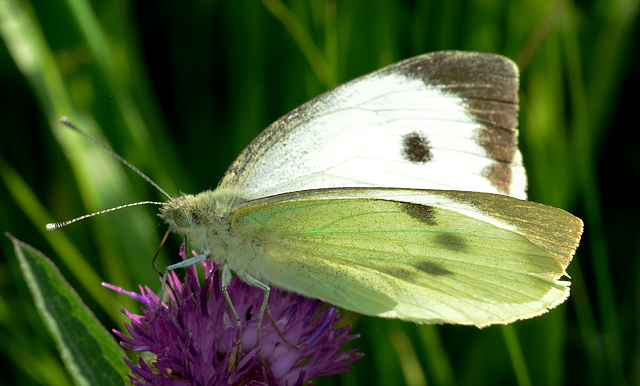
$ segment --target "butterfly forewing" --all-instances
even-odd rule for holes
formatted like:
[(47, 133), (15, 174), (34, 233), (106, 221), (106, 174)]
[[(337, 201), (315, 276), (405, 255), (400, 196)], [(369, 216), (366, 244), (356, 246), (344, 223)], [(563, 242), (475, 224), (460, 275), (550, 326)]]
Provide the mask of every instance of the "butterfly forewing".
[(240, 188), (250, 199), (299, 190), (350, 186), (362, 188), (366, 186), (464, 190), (506, 194), (525, 199), (526, 176), (517, 146), (518, 71), (513, 61), (498, 55), (449, 51), (427, 54), (402, 61), (346, 83), (308, 102), (281, 118), (265, 130), (244, 150), (230, 167), (219, 186)]
[[(264, 257), (252, 260), (249, 270), (258, 273), (260, 280), (275, 286), (329, 302), (360, 313), (431, 323), (456, 323), (482, 326), (535, 316), (560, 303), (568, 296), (568, 283), (560, 280), (576, 246), (582, 228), (578, 219), (561, 210), (503, 196), (480, 194), (484, 200), (493, 201), (507, 212), (512, 207), (525, 207), (530, 214), (519, 220), (527, 222), (527, 227), (504, 218), (470, 216), (466, 211), (480, 212), (485, 209), (474, 206), (475, 193), (464, 193), (453, 196), (441, 191), (422, 191), (398, 189), (328, 189), (287, 194), (254, 201), (243, 205), (234, 216), (233, 229), (247, 240), (258, 240)], [(554, 234), (541, 234), (533, 231), (537, 226), (559, 218), (565, 225)]]

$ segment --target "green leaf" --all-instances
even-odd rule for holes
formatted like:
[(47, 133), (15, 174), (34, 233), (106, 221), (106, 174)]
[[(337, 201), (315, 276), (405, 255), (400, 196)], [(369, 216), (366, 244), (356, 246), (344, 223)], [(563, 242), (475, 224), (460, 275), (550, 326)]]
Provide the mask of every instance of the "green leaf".
[(123, 360), (124, 353), (113, 337), (99, 322), (61, 275), (54, 263), (36, 249), (6, 233), (13, 243), (25, 279), (31, 291), (37, 308), (54, 339), (70, 373), (77, 385), (109, 385), (126, 384), (125, 377), (130, 372)]

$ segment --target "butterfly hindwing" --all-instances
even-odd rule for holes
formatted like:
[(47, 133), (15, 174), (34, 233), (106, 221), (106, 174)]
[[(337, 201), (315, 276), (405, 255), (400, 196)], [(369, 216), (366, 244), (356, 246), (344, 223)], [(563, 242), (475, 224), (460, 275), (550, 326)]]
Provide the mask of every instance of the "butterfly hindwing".
[[(466, 192), (427, 191), (406, 189), (325, 189), (313, 191), (297, 192), (259, 199), (240, 205), (233, 217), (232, 228), (248, 247), (261, 249), (255, 256), (244, 267), (233, 267), (233, 257), (228, 261), (232, 270), (256, 272), (258, 281), (329, 302), (360, 313), (430, 323), (456, 323), (483, 326), (535, 316), (560, 303), (569, 295), (568, 282), (560, 280), (578, 242), (582, 227), (580, 220), (562, 210), (501, 195)], [(513, 210), (521, 216), (515, 221), (507, 214)], [(244, 256), (252, 253), (242, 250)]]
[(450, 51), (433, 53), (407, 59), (346, 83), (309, 101), (281, 118), (266, 129), (244, 150), (230, 167), (218, 186), (225, 188), (239, 188), (249, 199), (300, 190), (348, 186), (363, 187), (367, 186), (464, 190), (506, 194), (525, 199), (526, 176), (517, 146), (518, 72), (516, 65), (508, 59), (499, 55)]

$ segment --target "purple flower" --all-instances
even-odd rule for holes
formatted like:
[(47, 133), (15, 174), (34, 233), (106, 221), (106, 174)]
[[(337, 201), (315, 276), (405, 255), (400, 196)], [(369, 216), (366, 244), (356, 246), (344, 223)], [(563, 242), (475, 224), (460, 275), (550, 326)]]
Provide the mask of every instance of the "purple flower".
[[(113, 330), (122, 340), (123, 346), (137, 352), (149, 352), (153, 358), (146, 361), (140, 358), (137, 365), (124, 358), (133, 373), (129, 377), (133, 385), (197, 385), (234, 384), (303, 385), (313, 378), (347, 372), (348, 366), (364, 355), (354, 350), (338, 352), (343, 343), (359, 336), (349, 334), (351, 325), (336, 327), (340, 320), (335, 307), (299, 295), (272, 289), (268, 305), (273, 321), (266, 312), (262, 322), (262, 362), (258, 342), (257, 318), (264, 296), (263, 290), (246, 284), (234, 276), (227, 290), (241, 321), (240, 329), (221, 291), (219, 266), (208, 260), (199, 265), (204, 269), (205, 279), (201, 284), (195, 266), (187, 268), (184, 281), (180, 281), (175, 272), (171, 272), (169, 280), (171, 300), (157, 307), (158, 297), (150, 288), (140, 286), (140, 294), (132, 292), (104, 283), (106, 287), (125, 294), (144, 304), (141, 316), (122, 310), (131, 321), (125, 325), (129, 335)], [(183, 245), (180, 253), (183, 259), (187, 256)]]

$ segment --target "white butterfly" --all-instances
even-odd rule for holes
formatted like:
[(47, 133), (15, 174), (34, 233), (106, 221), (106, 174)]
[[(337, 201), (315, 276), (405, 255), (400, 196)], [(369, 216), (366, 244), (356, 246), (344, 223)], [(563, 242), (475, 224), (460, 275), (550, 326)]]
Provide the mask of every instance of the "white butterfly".
[(211, 258), (224, 264), (223, 275), (228, 282), (232, 270), (242, 279), (269, 292), (270, 287), (281, 288), (365, 314), (404, 319), (422, 323), (452, 323), (484, 326), (536, 316), (563, 302), (569, 294), (569, 282), (561, 280), (583, 233), (581, 220), (562, 210), (525, 200), (526, 176), (517, 146), (518, 72), (514, 63), (499, 55), (458, 52), (437, 52), (408, 59), (346, 83), (306, 103), (272, 124), (239, 155), (215, 190), (172, 198), (160, 211), (172, 231), (185, 235), (199, 256), (169, 267), (173, 269)]

